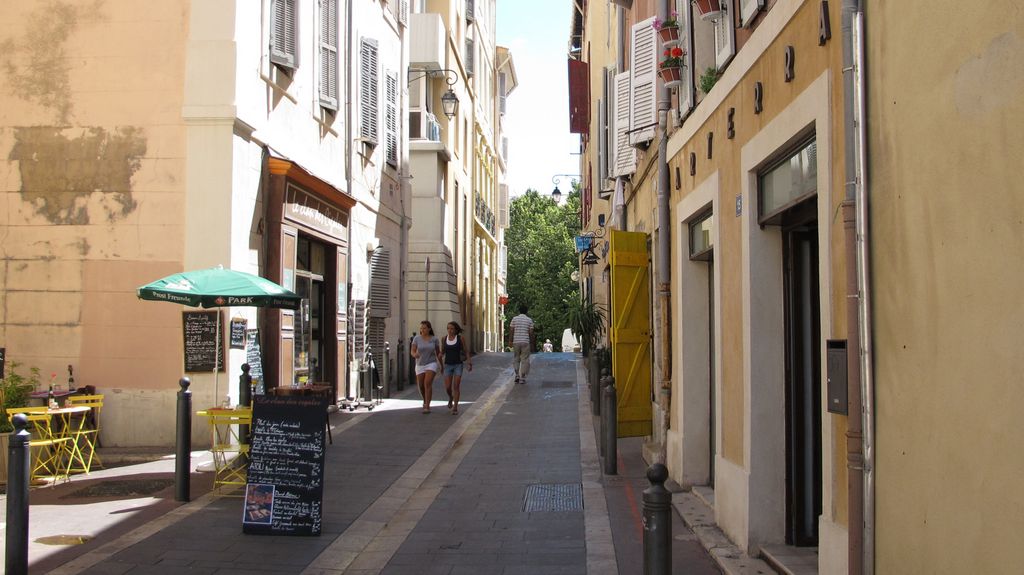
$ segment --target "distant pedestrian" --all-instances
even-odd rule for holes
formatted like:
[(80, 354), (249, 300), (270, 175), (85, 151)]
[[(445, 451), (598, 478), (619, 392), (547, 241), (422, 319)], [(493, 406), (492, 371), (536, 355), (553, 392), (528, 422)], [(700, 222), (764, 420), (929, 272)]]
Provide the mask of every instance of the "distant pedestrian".
[(550, 339), (546, 339), (544, 344), (543, 345), (543, 351), (547, 353), (549, 353), (553, 352), (553, 345)]
[(422, 413), (426, 414), (430, 413), (430, 406), (432, 395), (432, 384), (436, 374), (440, 370), (439, 357), (441, 352), (439, 340), (435, 336), (430, 322), (425, 320), (420, 323), (419, 334), (413, 340), (411, 347), (411, 356), (416, 359), (416, 373), (417, 385), (424, 401)]
[(520, 304), (518, 309), (520, 313), (511, 320), (510, 324), (513, 346), (513, 368), (515, 372), (515, 384), (525, 384), (530, 367), (529, 359), (534, 343), (534, 321), (527, 316), (528, 308), (527, 304)]
[(452, 321), (447, 324), (447, 335), (442, 344), (442, 357), (445, 389), (449, 397), (448, 408), (452, 414), (458, 414), (458, 406), (460, 398), (460, 388), (464, 364), (471, 373), (472, 367), (471, 354), (461, 334), (463, 330), (457, 322)]

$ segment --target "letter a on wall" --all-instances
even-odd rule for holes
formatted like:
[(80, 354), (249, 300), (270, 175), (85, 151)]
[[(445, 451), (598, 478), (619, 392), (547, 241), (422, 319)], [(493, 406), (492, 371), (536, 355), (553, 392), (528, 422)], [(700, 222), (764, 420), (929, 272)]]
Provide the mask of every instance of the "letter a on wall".
[(611, 282), (611, 310), (610, 333), (613, 373), (617, 392), (618, 408), (617, 413), (618, 437), (646, 436), (652, 434), (650, 290), (649, 261), (646, 233), (611, 230), (609, 255)]

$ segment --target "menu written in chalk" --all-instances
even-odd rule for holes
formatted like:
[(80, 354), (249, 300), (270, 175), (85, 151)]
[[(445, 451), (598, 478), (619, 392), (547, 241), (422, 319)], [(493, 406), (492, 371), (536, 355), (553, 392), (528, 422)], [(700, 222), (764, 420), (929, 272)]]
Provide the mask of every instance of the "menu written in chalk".
[(246, 362), (250, 367), (249, 375), (253, 378), (254, 381), (258, 380), (257, 389), (259, 394), (262, 395), (263, 383), (263, 377), (259, 329), (247, 329)]
[(218, 321), (219, 310), (208, 311), (183, 311), (184, 356), (185, 372), (194, 372), (213, 371), (215, 367), (219, 371), (224, 371), (223, 352), (223, 323)]
[(229, 345), (231, 349), (245, 349), (246, 337), (247, 320), (243, 318), (233, 318), (230, 323), (230, 328)]
[(243, 532), (253, 534), (302, 535), (319, 535), (321, 531), (326, 417), (326, 400), (322, 398), (297, 396), (258, 396), (254, 397), (252, 432), (246, 494), (243, 506)]

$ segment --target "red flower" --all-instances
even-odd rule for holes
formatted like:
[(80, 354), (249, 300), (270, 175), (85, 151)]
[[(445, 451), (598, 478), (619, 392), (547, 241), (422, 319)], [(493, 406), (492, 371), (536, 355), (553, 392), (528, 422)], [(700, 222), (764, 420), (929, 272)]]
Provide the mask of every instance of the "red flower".
[[(675, 58), (679, 58), (683, 55), (683, 51), (680, 47), (676, 46), (671, 49), (671, 57)], [(667, 50), (665, 55), (669, 55)]]

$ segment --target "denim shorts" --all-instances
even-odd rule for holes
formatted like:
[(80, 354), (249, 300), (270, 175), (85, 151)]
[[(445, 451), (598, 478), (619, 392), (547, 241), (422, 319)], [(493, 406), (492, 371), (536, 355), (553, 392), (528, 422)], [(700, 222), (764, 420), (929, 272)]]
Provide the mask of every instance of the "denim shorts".
[(463, 373), (463, 363), (458, 363), (454, 364), (445, 364), (443, 370), (444, 376), (457, 376), (461, 377)]

